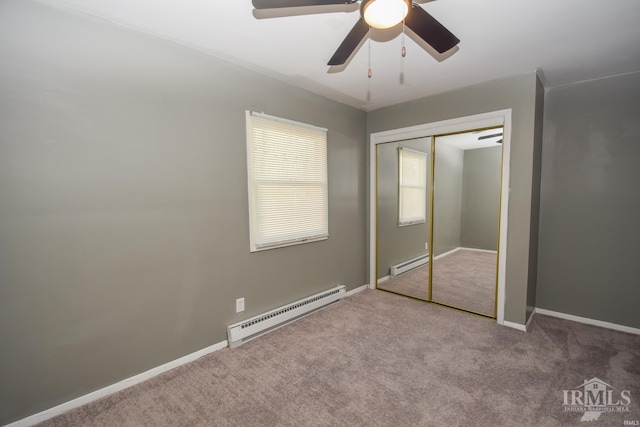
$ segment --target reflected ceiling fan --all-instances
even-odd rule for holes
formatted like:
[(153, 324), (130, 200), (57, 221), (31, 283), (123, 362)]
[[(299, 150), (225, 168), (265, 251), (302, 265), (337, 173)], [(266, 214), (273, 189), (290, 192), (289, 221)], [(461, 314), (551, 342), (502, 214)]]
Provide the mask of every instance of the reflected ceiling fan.
[[(421, 7), (410, 0), (362, 0), (360, 4), (360, 17), (327, 64), (332, 67), (345, 64), (349, 58), (368, 34), (370, 27), (381, 29), (390, 28), (402, 22), (419, 37), (441, 54), (456, 46), (461, 41)], [(251, 0), (256, 10), (317, 6), (342, 5), (348, 6), (358, 2), (358, 0)]]
[(499, 144), (503, 143), (503, 138), (502, 140), (503, 132), (498, 132), (500, 133), (496, 133), (480, 136), (478, 137), (478, 141), (484, 140), (486, 139), (499, 138), (501, 138), (493, 142), (497, 143), (495, 144)]

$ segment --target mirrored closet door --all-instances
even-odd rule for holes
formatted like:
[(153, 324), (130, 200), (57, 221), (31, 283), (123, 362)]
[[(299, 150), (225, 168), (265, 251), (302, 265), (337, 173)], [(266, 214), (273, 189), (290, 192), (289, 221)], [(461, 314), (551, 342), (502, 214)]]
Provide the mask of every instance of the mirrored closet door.
[(502, 145), (502, 128), (444, 136), (435, 137), (433, 187), (433, 228), (432, 301), (457, 308), (495, 318), (496, 304), (498, 235), (500, 204)]
[(502, 158), (502, 128), (492, 128), (455, 134), (378, 144), (376, 169), (377, 221), (377, 288), (494, 318), (496, 313), (497, 264)]
[(431, 141), (431, 137), (411, 140), (377, 144), (377, 274), (378, 288), (425, 300), (429, 299), (429, 257), (428, 248), (430, 239), (429, 208), (429, 180)]

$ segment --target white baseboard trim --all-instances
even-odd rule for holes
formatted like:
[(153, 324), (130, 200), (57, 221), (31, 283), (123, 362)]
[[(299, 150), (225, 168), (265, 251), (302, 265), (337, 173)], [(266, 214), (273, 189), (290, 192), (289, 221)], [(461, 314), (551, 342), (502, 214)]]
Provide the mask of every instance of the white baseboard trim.
[(438, 255), (433, 257), (433, 259), (434, 261), (441, 258), (445, 257), (454, 253), (460, 250), (462, 248), (458, 247), (453, 249)]
[(219, 350), (228, 346), (227, 339), (218, 343), (182, 357), (118, 382), (72, 400), (4, 426), (6, 427), (31, 426), (62, 414), (66, 412), (120, 391), (147, 380), (172, 369), (190, 362), (197, 360), (201, 357)]
[(527, 331), (527, 327), (526, 325), (508, 321), (504, 320), (502, 324), (505, 326), (515, 329), (525, 332)]
[(482, 249), (474, 248), (463, 247), (459, 247), (458, 250), (463, 250), (480, 252), (487, 253), (497, 254), (497, 251), (495, 250)]
[(640, 329), (599, 320), (577, 316), (573, 315), (540, 308), (536, 308), (535, 312), (539, 314), (573, 321), (577, 322), (610, 329), (635, 334), (640, 335)]
[(502, 325), (505, 326), (525, 332), (527, 332), (529, 329), (536, 313), (536, 309), (534, 309), (524, 325), (523, 324), (515, 323), (516, 322), (503, 321)]
[[(5, 427), (21, 427), (32, 426), (79, 407), (140, 383), (179, 366), (195, 361), (201, 357), (227, 347), (229, 342), (225, 340), (218, 343), (169, 362), (118, 382), (46, 410), (6, 425)], [(346, 298), (371, 287), (366, 283), (345, 293)]]
[(390, 280), (391, 276), (389, 275), (387, 275), (377, 280), (377, 283), (378, 285), (387, 281)]
[(364, 290), (369, 288), (369, 285), (367, 284), (360, 286), (351, 290), (346, 292), (345, 295), (345, 297), (349, 297)]
[(493, 250), (479, 249), (475, 248), (459, 247), (458, 247), (453, 249), (433, 257), (434, 261), (441, 258), (445, 257), (459, 251), (463, 250), (480, 252), (487, 253), (497, 254), (497, 251)]
[(531, 313), (528, 320), (527, 321), (525, 327), (527, 330), (529, 329), (534, 318), (537, 312), (535, 307)]

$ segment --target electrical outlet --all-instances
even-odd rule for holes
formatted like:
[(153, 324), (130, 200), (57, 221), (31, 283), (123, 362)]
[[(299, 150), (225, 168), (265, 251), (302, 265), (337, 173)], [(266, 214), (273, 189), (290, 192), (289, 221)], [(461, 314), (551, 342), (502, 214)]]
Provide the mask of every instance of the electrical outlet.
[(430, 249), (428, 247), (428, 242), (425, 242), (425, 250), (426, 250)]
[(240, 298), (236, 299), (236, 313), (239, 313), (244, 311), (245, 309), (245, 299), (243, 298)]

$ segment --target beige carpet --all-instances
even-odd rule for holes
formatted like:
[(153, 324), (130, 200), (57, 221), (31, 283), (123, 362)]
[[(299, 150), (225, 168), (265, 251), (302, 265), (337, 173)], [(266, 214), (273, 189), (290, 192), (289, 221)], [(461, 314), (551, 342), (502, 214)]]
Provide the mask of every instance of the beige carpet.
[(421, 299), (428, 300), (428, 289), (429, 263), (409, 271), (378, 284), (378, 289), (386, 290)]
[[(459, 250), (453, 253), (435, 260), (433, 267), (433, 277), (432, 300), (444, 304), (488, 315), (494, 316), (497, 258), (497, 254), (467, 250)], [(428, 282), (429, 268), (428, 264), (379, 284), (378, 288), (426, 300), (428, 299)]]
[[(138, 385), (45, 422), (49, 426), (420, 426), (623, 426), (623, 420), (640, 420), (640, 336), (593, 327), (539, 315), (534, 319), (531, 331), (527, 333), (498, 325), (492, 321), (386, 292), (367, 290), (339, 302), (323, 310), (234, 349), (224, 349)], [(615, 387), (614, 394), (629, 389), (632, 400), (628, 413), (602, 413), (596, 423), (580, 422), (582, 414), (563, 411), (563, 390), (573, 389), (594, 376)]]

